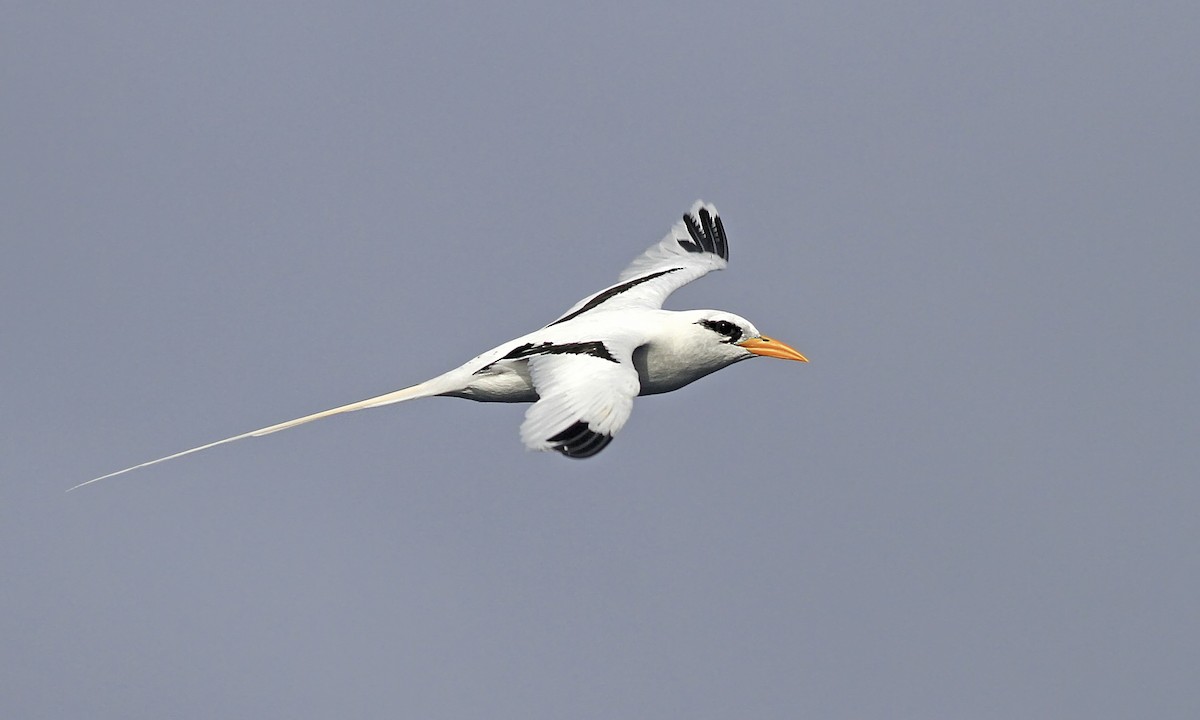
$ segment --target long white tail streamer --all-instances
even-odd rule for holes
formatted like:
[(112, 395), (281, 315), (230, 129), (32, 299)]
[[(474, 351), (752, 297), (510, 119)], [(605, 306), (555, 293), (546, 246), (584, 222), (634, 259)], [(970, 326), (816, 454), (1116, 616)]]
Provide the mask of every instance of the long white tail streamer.
[(213, 442), (139, 464), (86, 481), (69, 489), (69, 492), (93, 483), (218, 446), (251, 437), (260, 437), (330, 416), (364, 409), (377, 407), (437, 394), (437, 390), (431, 387), (431, 381), (338, 407), (319, 412)]

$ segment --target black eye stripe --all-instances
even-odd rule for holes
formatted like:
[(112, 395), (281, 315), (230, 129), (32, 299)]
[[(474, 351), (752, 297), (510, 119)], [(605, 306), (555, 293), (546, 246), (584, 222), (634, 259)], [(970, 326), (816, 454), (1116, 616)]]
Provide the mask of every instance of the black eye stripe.
[(729, 342), (736, 342), (742, 338), (742, 330), (734, 323), (724, 320), (701, 320), (697, 323), (718, 334), (726, 336)]

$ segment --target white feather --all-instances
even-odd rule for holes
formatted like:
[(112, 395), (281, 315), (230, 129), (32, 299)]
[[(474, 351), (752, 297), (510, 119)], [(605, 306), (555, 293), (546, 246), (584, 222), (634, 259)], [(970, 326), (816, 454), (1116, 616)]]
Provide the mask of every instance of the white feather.
[(554, 447), (548, 440), (580, 421), (586, 422), (592, 431), (610, 436), (616, 435), (631, 415), (633, 402), (639, 391), (638, 374), (632, 363), (632, 347), (617, 348), (612, 341), (605, 341), (618, 363), (587, 355), (550, 355), (529, 359), (529, 372), (540, 399), (528, 409), (520, 430), (521, 439), (528, 448), (535, 450), (550, 450)]

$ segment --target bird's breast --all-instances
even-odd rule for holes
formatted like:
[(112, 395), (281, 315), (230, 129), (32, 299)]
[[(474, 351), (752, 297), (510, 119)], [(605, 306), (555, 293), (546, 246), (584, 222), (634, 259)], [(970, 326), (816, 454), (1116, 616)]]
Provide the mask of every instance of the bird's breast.
[(707, 358), (700, 358), (671, 346), (650, 344), (638, 348), (633, 355), (633, 360), (639, 376), (640, 388), (639, 395), (650, 395), (674, 391), (725, 366), (727, 362), (709, 362)]

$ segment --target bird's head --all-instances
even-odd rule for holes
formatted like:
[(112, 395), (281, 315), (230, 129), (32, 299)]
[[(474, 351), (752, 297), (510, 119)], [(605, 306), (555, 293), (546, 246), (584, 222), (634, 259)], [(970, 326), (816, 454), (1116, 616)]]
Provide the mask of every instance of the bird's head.
[(699, 311), (693, 323), (702, 331), (699, 336), (705, 345), (711, 345), (714, 352), (728, 357), (731, 362), (747, 359), (753, 356), (763, 356), (807, 362), (806, 358), (796, 350), (784, 343), (761, 334), (754, 325), (747, 320), (737, 315), (722, 311), (706, 310)]

